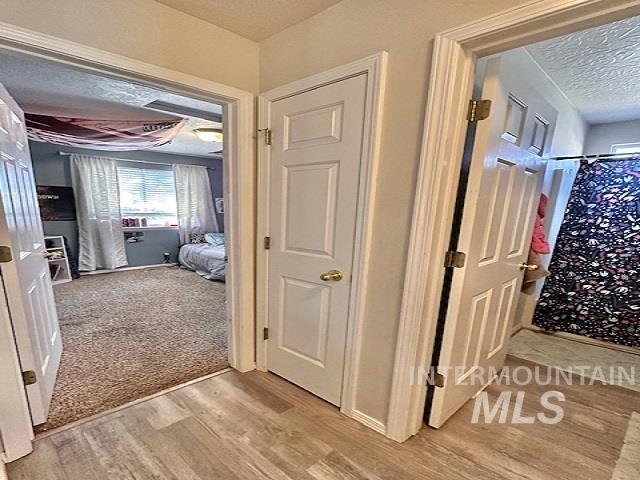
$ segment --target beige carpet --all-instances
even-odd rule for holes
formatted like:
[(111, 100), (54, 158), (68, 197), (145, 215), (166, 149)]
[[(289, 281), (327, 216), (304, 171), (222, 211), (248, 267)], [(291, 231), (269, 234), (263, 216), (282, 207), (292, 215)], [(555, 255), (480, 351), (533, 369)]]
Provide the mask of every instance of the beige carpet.
[(95, 414), (227, 367), (227, 328), (225, 316), (225, 284), (207, 280), (190, 271), (168, 267), (86, 276), (54, 288), (64, 348), (59, 374), (47, 423), (38, 427), (38, 431), (48, 430)]

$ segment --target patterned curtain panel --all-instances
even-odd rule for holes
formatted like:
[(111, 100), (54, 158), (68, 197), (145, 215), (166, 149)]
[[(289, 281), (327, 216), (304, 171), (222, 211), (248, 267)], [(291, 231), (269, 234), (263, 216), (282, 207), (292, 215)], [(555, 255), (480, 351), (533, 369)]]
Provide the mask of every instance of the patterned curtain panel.
[(166, 121), (134, 121), (98, 120), (60, 117), (31, 114), (25, 114), (26, 124), (29, 139), (36, 141), (66, 146), (81, 147), (110, 151), (124, 151), (157, 147), (171, 142), (186, 122), (185, 118)]
[(629, 160), (589, 164), (583, 160), (575, 181), (550, 265), (551, 276), (547, 277), (534, 318), (534, 324), (544, 329), (567, 332), (632, 347), (640, 347), (640, 160)]

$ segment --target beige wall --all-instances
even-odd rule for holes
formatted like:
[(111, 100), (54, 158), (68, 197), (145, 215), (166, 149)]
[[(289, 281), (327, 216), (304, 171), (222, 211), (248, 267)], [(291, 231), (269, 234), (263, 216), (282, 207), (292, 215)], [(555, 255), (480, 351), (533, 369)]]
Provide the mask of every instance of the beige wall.
[(389, 51), (389, 68), (374, 236), (373, 256), (374, 260), (369, 289), (360, 383), (356, 401), (359, 411), (386, 423), (386, 418), (397, 328), (419, 155), (426, 95), (434, 34), (438, 32), (522, 3), (517, 0), (346, 0), (329, 9), (262, 42), (260, 46), (260, 87), (261, 91), (355, 60), (382, 50)]
[(258, 87), (258, 44), (233, 33), (172, 9), (152, 0), (0, 0), (0, 21), (133, 58), (138, 60), (190, 74), (255, 93)]

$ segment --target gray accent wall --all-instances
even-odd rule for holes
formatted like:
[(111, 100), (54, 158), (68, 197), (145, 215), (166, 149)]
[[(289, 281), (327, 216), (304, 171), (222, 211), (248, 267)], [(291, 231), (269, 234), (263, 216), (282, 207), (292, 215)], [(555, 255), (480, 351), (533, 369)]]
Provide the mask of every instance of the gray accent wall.
[[(164, 163), (168, 165), (179, 164), (200, 165), (210, 167), (209, 172), (213, 197), (223, 197), (223, 164), (221, 158), (210, 158), (186, 156), (147, 151), (111, 152), (65, 147), (39, 142), (30, 142), (30, 147), (36, 185), (57, 186), (72, 186), (71, 180), (70, 157), (66, 155), (60, 155), (59, 152), (77, 153), (115, 158), (125, 161), (134, 160)], [(126, 243), (126, 248), (129, 266), (140, 266), (163, 263), (163, 252), (171, 253), (171, 261), (176, 262), (179, 245), (178, 229), (144, 230), (144, 242)], [(73, 254), (77, 257), (78, 247), (78, 230), (76, 221), (42, 221), (45, 235), (61, 235), (67, 238)], [(217, 219), (220, 230), (224, 232), (224, 214), (217, 214)], [(131, 165), (140, 165), (138, 162)]]

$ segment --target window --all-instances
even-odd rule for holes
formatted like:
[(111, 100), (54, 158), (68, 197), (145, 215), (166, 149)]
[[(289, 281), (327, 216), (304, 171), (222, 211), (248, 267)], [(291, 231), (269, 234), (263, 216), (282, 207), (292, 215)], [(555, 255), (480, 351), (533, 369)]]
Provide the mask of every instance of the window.
[(146, 226), (169, 226), (177, 224), (177, 211), (175, 187), (173, 174), (171, 170), (152, 169), (123, 166), (117, 166), (120, 197), (120, 203), (121, 215), (123, 219), (130, 218), (146, 219)]
[(611, 153), (618, 154), (627, 154), (640, 153), (640, 143), (629, 143), (627, 144), (618, 144), (612, 145), (611, 149)]

